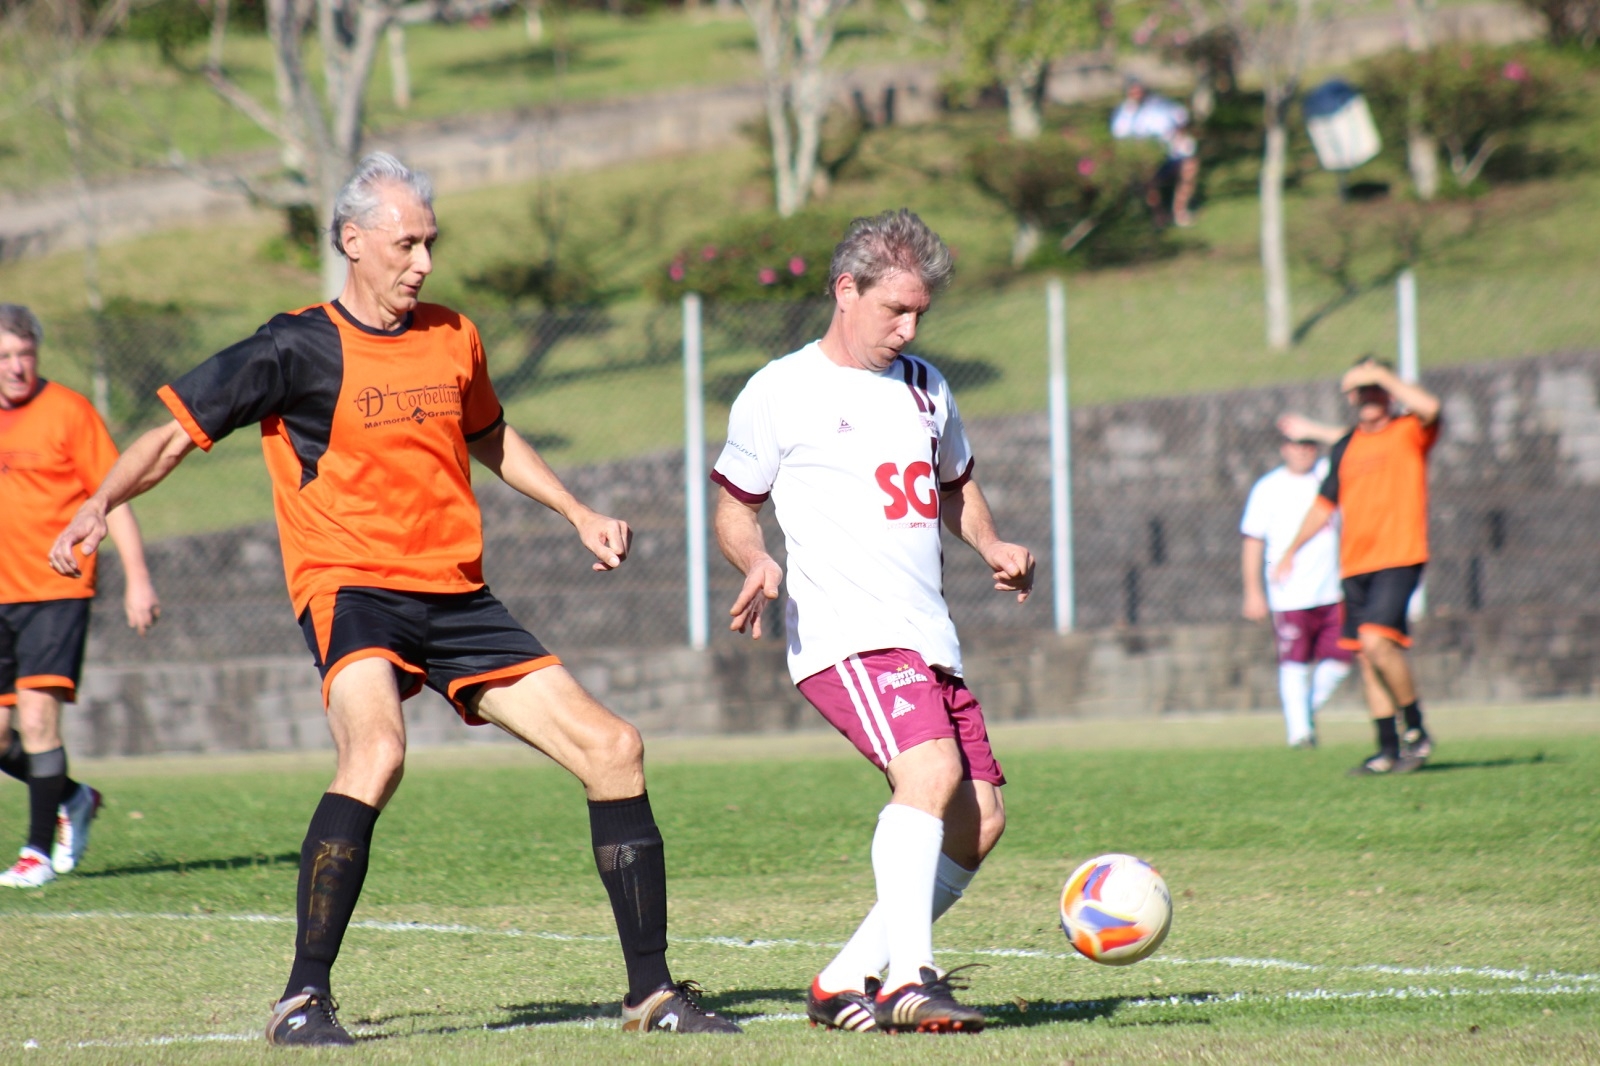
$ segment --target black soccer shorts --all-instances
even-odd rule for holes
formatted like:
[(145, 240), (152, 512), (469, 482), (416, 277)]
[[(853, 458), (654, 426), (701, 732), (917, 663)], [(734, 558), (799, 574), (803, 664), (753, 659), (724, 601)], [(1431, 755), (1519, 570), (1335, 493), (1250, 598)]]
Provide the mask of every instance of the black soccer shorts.
[(1412, 566), (1389, 568), (1344, 578), (1342, 582), (1344, 597), (1344, 613), (1339, 644), (1347, 649), (1358, 650), (1360, 646), (1359, 634), (1363, 630), (1375, 630), (1404, 648), (1412, 646), (1408, 631), (1408, 610), (1411, 597), (1420, 581), (1425, 564), (1417, 564)]
[(351, 662), (376, 656), (393, 664), (403, 700), (417, 694), (425, 684), (446, 697), (469, 726), (486, 723), (469, 709), (474, 695), (486, 682), (514, 679), (560, 662), (485, 589), (462, 593), (418, 593), (370, 587), (347, 587), (314, 596), (298, 621), (323, 679), (322, 691), (325, 708), (333, 678)]
[(0, 604), (0, 706), (15, 705), (18, 689), (57, 688), (67, 690), (66, 702), (74, 702), (83, 660), (89, 621), (91, 600), (86, 597), (20, 603)]

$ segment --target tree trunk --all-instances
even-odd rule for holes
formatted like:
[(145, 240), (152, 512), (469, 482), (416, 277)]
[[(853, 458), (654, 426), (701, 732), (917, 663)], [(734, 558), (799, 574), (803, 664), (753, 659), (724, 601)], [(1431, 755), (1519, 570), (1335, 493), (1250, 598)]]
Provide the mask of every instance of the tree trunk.
[(1417, 196), (1424, 201), (1432, 200), (1437, 194), (1439, 185), (1439, 146), (1437, 140), (1416, 123), (1408, 127), (1407, 142), (1407, 165)]
[(541, 43), (544, 36), (544, 26), (542, 14), (542, 8), (543, 0), (524, 0), (525, 24), (525, 32), (529, 42), (535, 44)]
[(1022, 269), (1041, 243), (1041, 230), (1037, 223), (1031, 220), (1019, 219), (1014, 235), (1012, 249), (1012, 266), (1017, 269)]
[(393, 103), (401, 111), (409, 110), (411, 103), (411, 89), (406, 49), (405, 28), (399, 22), (391, 22), (386, 31)]
[(1005, 88), (1009, 132), (1013, 139), (1020, 141), (1033, 141), (1039, 139), (1043, 129), (1041, 110), (1039, 104), (1040, 86), (1043, 70), (1042, 64), (1027, 64), (1020, 67), (1006, 79)]
[(1266, 130), (1265, 147), (1260, 180), (1260, 242), (1265, 294), (1267, 344), (1271, 350), (1283, 352), (1290, 348), (1292, 336), (1290, 294), (1284, 216), (1284, 182), (1286, 166), (1287, 132), (1284, 119), (1288, 100), (1269, 91), (1265, 110)]

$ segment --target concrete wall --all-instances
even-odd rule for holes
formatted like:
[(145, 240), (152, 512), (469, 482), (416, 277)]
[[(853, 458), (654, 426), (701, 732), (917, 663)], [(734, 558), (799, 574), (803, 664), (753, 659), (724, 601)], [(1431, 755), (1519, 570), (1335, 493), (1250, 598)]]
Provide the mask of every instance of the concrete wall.
[[(1035, 631), (973, 633), (967, 647), (968, 680), (993, 722), (1101, 717), (1136, 720), (1168, 712), (1206, 710), (1268, 710), (1278, 707), (1271, 637), (1263, 627), (1233, 623), (1101, 631), (1063, 636)], [(90, 667), (77, 706), (63, 717), (69, 748), (90, 756), (329, 748), (317, 675), (306, 656), (253, 658), (205, 664), (167, 663)], [(597, 697), (652, 736), (740, 733), (772, 734), (828, 728), (790, 685), (781, 647), (739, 644), (696, 653), (686, 648), (581, 651), (565, 658), (570, 669)], [(1423, 624), (1414, 658), (1421, 688), (1427, 700), (1514, 701), (1600, 693), (1600, 614), (1507, 612)], [(515, 743), (494, 727), (467, 728), (437, 694), (426, 692), (406, 705), (412, 745)], [(1342, 700), (1356, 701), (1353, 681), (1347, 683)]]

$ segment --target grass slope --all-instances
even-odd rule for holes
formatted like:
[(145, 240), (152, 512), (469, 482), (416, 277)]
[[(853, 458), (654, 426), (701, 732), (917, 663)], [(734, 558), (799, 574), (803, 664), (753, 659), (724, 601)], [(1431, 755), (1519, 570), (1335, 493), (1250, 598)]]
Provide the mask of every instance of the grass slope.
[[(620, 975), (607, 907), (591, 865), (580, 789), (560, 772), (513, 751), (421, 753), (382, 823), (365, 895), (336, 972), (346, 1018), (371, 1040), (341, 1059), (357, 1062), (643, 1061), (752, 1062), (1586, 1062), (1600, 1052), (1591, 1023), (1600, 1002), (1600, 952), (1587, 932), (1600, 918), (1592, 871), (1600, 851), (1600, 711), (1582, 706), (1436, 714), (1443, 746), (1428, 771), (1406, 779), (1349, 781), (1341, 772), (1364, 751), (1362, 722), (1331, 721), (1326, 748), (1311, 754), (1282, 751), (1271, 717), (1045, 725), (998, 732), (1008, 776), (1009, 834), (967, 897), (936, 930), (944, 966), (978, 962), (969, 999), (988, 1008), (994, 1024), (984, 1036), (940, 1039), (861, 1037), (813, 1032), (797, 1019), (805, 984), (872, 899), (868, 835), (884, 796), (879, 778), (832, 737), (666, 742), (654, 750), (651, 791), (670, 851), (675, 971), (708, 984), (714, 1006), (750, 1022), (743, 1041), (634, 1041), (615, 1031)], [(0, 985), (0, 1047), (31, 1062), (252, 1062), (269, 1058), (256, 1032), (288, 961), (298, 838), (327, 773), (324, 757), (287, 756), (81, 766), (112, 797), (82, 871), (38, 893), (0, 896), (0, 935), (28, 978)], [(1105, 850), (1129, 850), (1156, 860), (1177, 896), (1175, 929), (1159, 956), (1128, 969), (1100, 968), (1071, 956), (1054, 922), (1054, 892), (1075, 863)], [(0, 790), (0, 825), (21, 825), (22, 789)]]
[[(1600, 346), (1590, 295), (1600, 283), (1590, 238), (1600, 211), (1600, 173), (1576, 171), (1549, 180), (1507, 185), (1479, 198), (1436, 204), (1420, 215), (1404, 204), (1338, 205), (1330, 177), (1313, 176), (1288, 196), (1296, 318), (1327, 311), (1289, 354), (1265, 348), (1255, 202), (1248, 198), (1214, 198), (1189, 236), (1197, 247), (1179, 258), (1140, 267), (1077, 273), (1067, 279), (1072, 402), (1086, 404), (1313, 378), (1331, 379), (1361, 351), (1394, 352), (1396, 327), (1392, 286), (1379, 282), (1399, 229), (1415, 226), (1422, 251), (1418, 274), (1423, 366)], [(717, 218), (761, 210), (771, 196), (763, 160), (752, 147), (692, 158), (663, 160), (553, 181), (547, 187), (514, 186), (440, 198), (441, 239), (428, 297), (475, 312), (486, 306), (467, 280), (494, 261), (543, 255), (544, 241), (529, 209), (541, 195), (565, 221), (564, 255), (577, 248), (621, 299), (609, 312), (610, 326), (557, 342), (533, 383), (504, 397), (512, 424), (548, 442), (545, 451), (559, 466), (623, 457), (678, 444), (683, 428), (676, 314), (638, 295), (648, 277)], [(1011, 222), (962, 177), (963, 146), (1000, 128), (998, 115), (954, 115), (939, 125), (874, 132), (820, 206), (842, 218), (905, 203), (920, 211), (958, 251), (959, 280), (928, 316), (913, 349), (983, 370), (956, 390), (968, 418), (1038, 410), (1044, 406), (1044, 302), (1040, 277), (1005, 275)], [(179, 300), (197, 326), (196, 360), (280, 310), (316, 299), (314, 276), (267, 256), (272, 224), (170, 232), (104, 250), (102, 271), (108, 293), (148, 301)], [(230, 441), (214, 456), (195, 460), (141, 505), (153, 535), (217, 528), (269, 515), (263, 470), (252, 443)], [(81, 309), (80, 256), (65, 254), (37, 261), (0, 263), (0, 293), (36, 307), (50, 326)], [(713, 330), (708, 336), (708, 380), (735, 379), (775, 353), (728, 342)], [(85, 353), (69, 349), (60, 335), (46, 347), (45, 371), (78, 388), (87, 382)], [(1600, 136), (1600, 111), (1549, 134), (1557, 148), (1587, 130)], [(1212, 175), (1216, 189), (1249, 186), (1251, 163)], [(1351, 295), (1326, 267), (1348, 240)], [(501, 374), (523, 354), (504, 344), (491, 350), (491, 368)], [(727, 408), (712, 398), (707, 436), (723, 434)]]

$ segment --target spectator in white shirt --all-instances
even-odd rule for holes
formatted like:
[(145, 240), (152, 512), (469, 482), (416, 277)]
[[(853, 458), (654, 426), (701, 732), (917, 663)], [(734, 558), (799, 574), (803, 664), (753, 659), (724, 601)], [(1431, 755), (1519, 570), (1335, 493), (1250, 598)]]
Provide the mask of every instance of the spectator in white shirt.
[(1112, 115), (1111, 132), (1116, 139), (1150, 139), (1162, 141), (1168, 155), (1147, 192), (1148, 202), (1159, 219), (1164, 217), (1162, 190), (1169, 184), (1174, 185), (1171, 220), (1182, 228), (1193, 224), (1190, 206), (1197, 184), (1199, 169), (1196, 140), (1190, 131), (1190, 118), (1187, 108), (1158, 94), (1151, 94), (1140, 80), (1130, 78), (1127, 82), (1124, 98)]
[(1295, 537), (1327, 473), (1328, 461), (1319, 458), (1317, 441), (1285, 438), (1279, 450), (1285, 464), (1264, 475), (1252, 488), (1241, 524), (1242, 543), (1243, 616), (1255, 622), (1271, 618), (1278, 649), (1280, 692), (1290, 746), (1315, 747), (1313, 716), (1349, 672), (1352, 654), (1339, 646), (1343, 604), (1337, 527), (1331, 522), (1299, 551), (1293, 573), (1283, 582), (1266, 583), (1263, 575), (1277, 563)]

